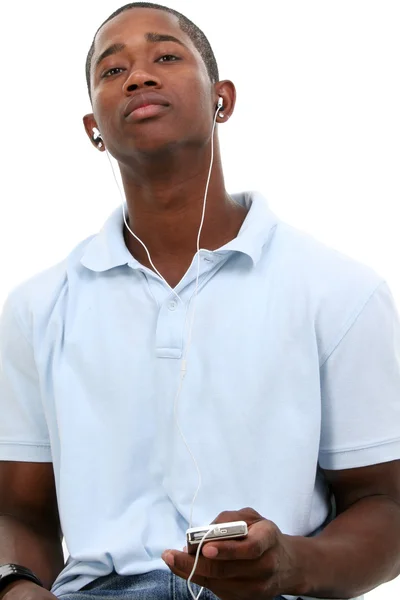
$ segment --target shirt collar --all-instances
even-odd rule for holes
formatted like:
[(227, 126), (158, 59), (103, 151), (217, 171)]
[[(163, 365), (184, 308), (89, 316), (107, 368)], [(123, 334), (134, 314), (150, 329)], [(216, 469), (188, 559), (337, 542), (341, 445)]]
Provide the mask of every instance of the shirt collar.
[(275, 215), (269, 208), (266, 199), (258, 192), (252, 191), (235, 194), (230, 194), (233, 200), (243, 205), (248, 209), (248, 213), (236, 238), (231, 241), (216, 251), (216, 253), (220, 254), (233, 251), (240, 252), (247, 255), (252, 259), (253, 265), (257, 264), (261, 256), (264, 247), (270, 239), (273, 232), (278, 222), (278, 218)]
[[(232, 200), (248, 208), (248, 213), (239, 232), (237, 237), (214, 252), (217, 256), (233, 252), (239, 252), (249, 256), (255, 266), (261, 256), (263, 248), (267, 243), (278, 221), (277, 217), (270, 210), (264, 197), (259, 192), (244, 192), (236, 194), (231, 194)], [(81, 264), (92, 271), (101, 272), (120, 266), (128, 264), (132, 265), (139, 264), (133, 257), (126, 246), (123, 233), (124, 223), (121, 205), (111, 214), (98, 234), (90, 240), (81, 259)], [(125, 205), (125, 215), (128, 209)]]

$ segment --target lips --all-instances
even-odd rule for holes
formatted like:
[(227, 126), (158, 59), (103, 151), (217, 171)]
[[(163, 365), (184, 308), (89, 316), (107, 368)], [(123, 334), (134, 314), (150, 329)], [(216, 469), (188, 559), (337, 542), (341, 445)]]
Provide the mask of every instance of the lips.
[(142, 92), (132, 97), (128, 102), (124, 110), (124, 117), (130, 120), (135, 120), (143, 118), (146, 118), (160, 114), (170, 105), (167, 99), (161, 94), (154, 92)]

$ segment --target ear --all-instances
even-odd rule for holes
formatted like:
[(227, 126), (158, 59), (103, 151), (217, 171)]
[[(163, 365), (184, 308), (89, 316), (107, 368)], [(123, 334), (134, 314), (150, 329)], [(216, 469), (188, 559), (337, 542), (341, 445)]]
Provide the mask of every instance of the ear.
[(217, 99), (216, 105), (218, 101), (218, 97), (223, 97), (223, 108), (222, 112), (224, 116), (222, 117), (218, 114), (217, 122), (221, 123), (226, 121), (233, 114), (236, 102), (236, 90), (235, 86), (232, 81), (226, 80), (218, 82), (215, 86), (215, 91)]
[(91, 113), (89, 114), (88, 114), (83, 117), (83, 121), (86, 133), (88, 136), (91, 142), (96, 149), (102, 151), (102, 152), (105, 150), (104, 141), (101, 148), (98, 145), (98, 140), (97, 143), (94, 139), (94, 134), (93, 129), (95, 128), (99, 129), (98, 128), (96, 121), (93, 114)]

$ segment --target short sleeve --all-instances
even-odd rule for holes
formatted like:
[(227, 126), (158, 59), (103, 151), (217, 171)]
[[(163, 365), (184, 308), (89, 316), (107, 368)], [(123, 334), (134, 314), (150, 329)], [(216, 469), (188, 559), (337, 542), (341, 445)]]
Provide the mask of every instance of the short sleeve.
[(335, 470), (360, 467), (400, 459), (400, 322), (391, 293), (386, 283), (382, 283), (374, 292), (336, 347), (321, 368), (321, 384), (322, 418), (319, 462), (322, 468)]
[(0, 320), (0, 461), (45, 462), (52, 462), (48, 431), (40, 394), (39, 380), (34, 358), (33, 348), (22, 328), (21, 320), (17, 318), (11, 295), (6, 302)]

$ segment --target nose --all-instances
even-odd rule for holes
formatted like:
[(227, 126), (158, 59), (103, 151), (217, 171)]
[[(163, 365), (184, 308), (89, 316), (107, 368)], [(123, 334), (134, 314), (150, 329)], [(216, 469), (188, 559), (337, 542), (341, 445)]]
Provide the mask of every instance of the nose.
[(150, 88), (161, 88), (161, 83), (159, 79), (153, 75), (150, 74), (144, 70), (135, 69), (130, 75), (125, 82), (123, 88), (124, 93), (127, 95), (137, 90), (149, 87)]

